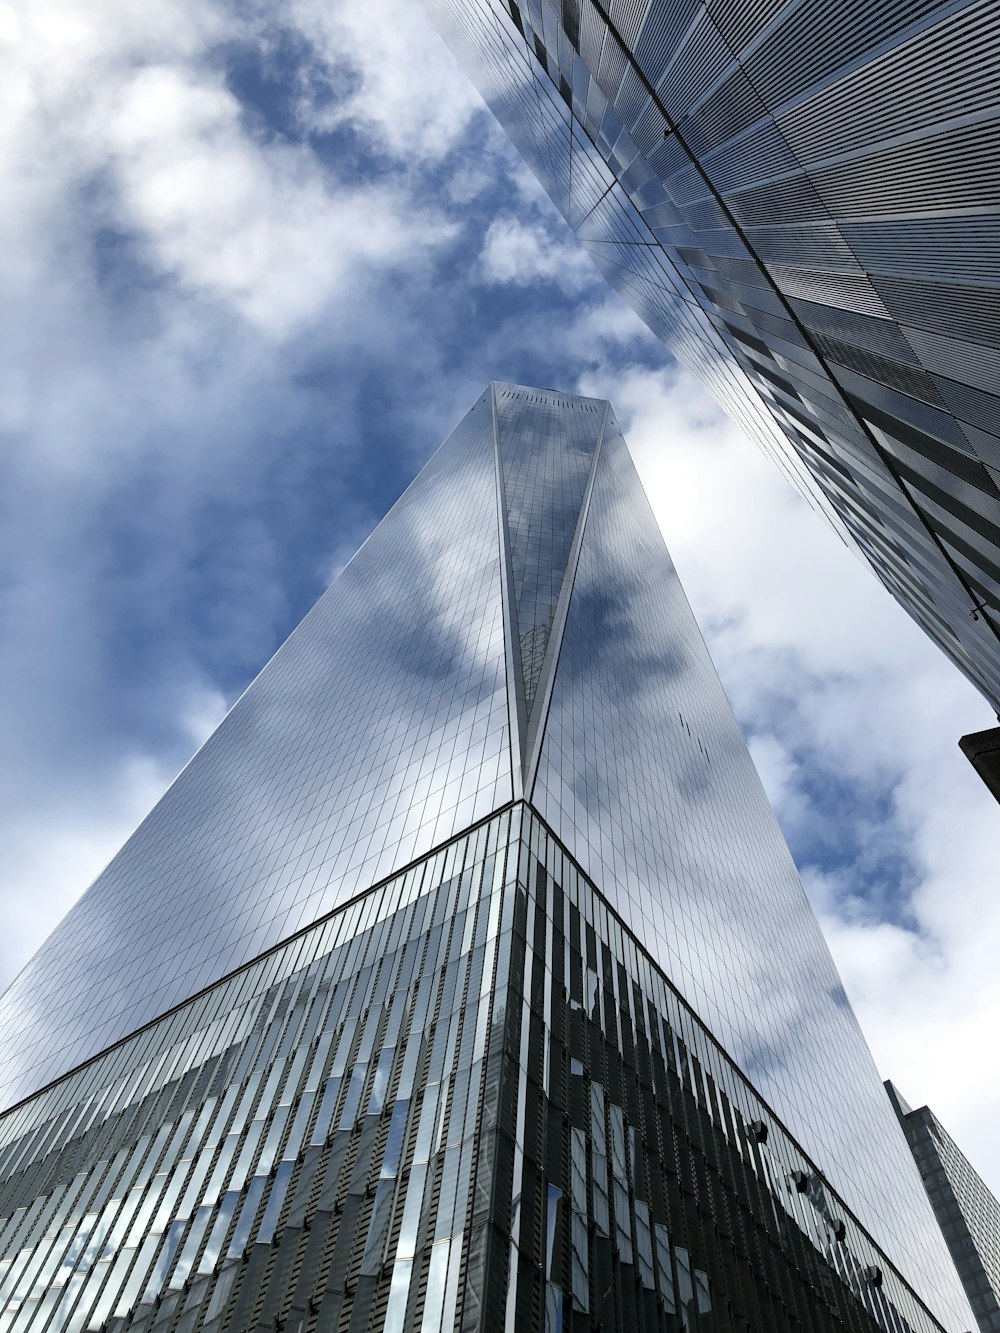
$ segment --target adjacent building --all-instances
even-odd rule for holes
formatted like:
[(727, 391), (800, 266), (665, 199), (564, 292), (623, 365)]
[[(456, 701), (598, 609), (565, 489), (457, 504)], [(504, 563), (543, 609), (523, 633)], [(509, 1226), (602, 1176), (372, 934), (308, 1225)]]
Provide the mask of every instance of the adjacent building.
[(726, 1333), (962, 1333), (972, 1317), (906, 1146), (607, 403), (499, 382), (489, 387), (110, 864), (0, 1000), (0, 1330), (8, 1331), (244, 1330), (649, 1330)]
[(1000, 711), (1000, 651), (1000, 54), (995, 7), (986, 0), (819, 0), (729, 5), (705, 0), (427, 0), (430, 11), (488, 103), (602, 273), (865, 559), (885, 586)]
[(982, 1333), (996, 1333), (1000, 1328), (1000, 1204), (928, 1106), (912, 1110), (890, 1081), (884, 1084), (909, 1144), (932, 1205)]
[(1000, 800), (1000, 727), (968, 734), (960, 738), (959, 746), (995, 799)]

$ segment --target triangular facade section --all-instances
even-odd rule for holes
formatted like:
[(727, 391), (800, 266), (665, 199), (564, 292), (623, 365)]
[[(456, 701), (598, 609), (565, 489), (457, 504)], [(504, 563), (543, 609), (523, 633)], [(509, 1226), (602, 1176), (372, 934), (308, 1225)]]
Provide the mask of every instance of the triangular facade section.
[(540, 733), (585, 523), (588, 499), (609, 411), (606, 401), (506, 383), (492, 385), (509, 591), (508, 618), (515, 668), (512, 674), (525, 775), (530, 772), (535, 737)]

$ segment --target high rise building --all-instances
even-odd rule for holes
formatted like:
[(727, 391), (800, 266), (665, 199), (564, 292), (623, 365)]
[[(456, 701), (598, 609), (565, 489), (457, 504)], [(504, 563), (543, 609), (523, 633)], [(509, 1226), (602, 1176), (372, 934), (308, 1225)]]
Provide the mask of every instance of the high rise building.
[(1000, 1204), (928, 1106), (912, 1109), (889, 1080), (884, 1084), (905, 1134), (933, 1208), (982, 1333), (996, 1333), (1000, 1328)]
[(0, 1330), (140, 1330), (583, 1329), (959, 1333), (972, 1319), (915, 1169), (607, 403), (509, 384), (492, 384), (0, 1001), (0, 1068), (7, 1111), (0, 1119)]
[(990, 0), (812, 0), (808, 3), (723, 4), (712, 0), (426, 0), (432, 15), (498, 118), (602, 273), (866, 560), (884, 585), (1000, 711), (1000, 171), (1000, 43)]

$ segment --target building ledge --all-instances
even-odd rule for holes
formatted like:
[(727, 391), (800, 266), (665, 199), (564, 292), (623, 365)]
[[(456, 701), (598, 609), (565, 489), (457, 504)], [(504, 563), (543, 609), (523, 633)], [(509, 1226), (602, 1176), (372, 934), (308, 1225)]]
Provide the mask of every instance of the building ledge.
[(960, 738), (959, 745), (962, 750), (996, 800), (1000, 802), (1000, 726), (994, 728), (966, 735)]

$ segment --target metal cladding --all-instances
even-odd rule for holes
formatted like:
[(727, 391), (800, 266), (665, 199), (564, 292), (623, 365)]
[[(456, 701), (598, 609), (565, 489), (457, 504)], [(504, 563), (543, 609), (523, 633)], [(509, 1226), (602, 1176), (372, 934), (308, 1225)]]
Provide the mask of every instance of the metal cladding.
[(1000, 1204), (929, 1107), (910, 1108), (890, 1081), (885, 1086), (898, 1117), (974, 1313), (980, 1333), (1000, 1333)]
[(874, 569), (881, 582), (1000, 711), (1000, 15), (991, 0), (848, 0), (739, 4), (697, 0), (426, 0), (429, 9), (488, 103), (603, 274)]
[[(767, 1329), (771, 1333), (938, 1333), (939, 1327), (853, 1219), (840, 1199), (530, 810), (518, 803), (0, 1119), (0, 1326), (5, 1330), (336, 1330), (624, 1330)], [(763, 1115), (771, 1131), (763, 1145), (750, 1127)]]
[(499, 382), (489, 388), (0, 1002), (8, 1112), (0, 1118), (0, 1333), (63, 1329), (398, 1329), (753, 1329), (925, 1333), (970, 1316), (911, 1159), (607, 403)]

